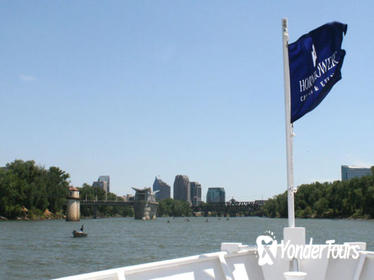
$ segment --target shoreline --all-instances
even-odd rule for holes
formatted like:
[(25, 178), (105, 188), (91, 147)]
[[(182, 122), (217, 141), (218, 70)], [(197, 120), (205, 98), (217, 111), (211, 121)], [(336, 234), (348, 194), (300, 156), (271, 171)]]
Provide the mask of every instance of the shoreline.
[[(0, 216), (0, 222), (12, 221), (37, 221), (60, 220), (66, 220), (66, 215), (58, 215), (54, 214), (53, 216), (41, 216), (25, 217), (7, 218), (3, 216)], [(301, 219), (314, 220), (318, 219), (323, 220), (345, 220), (366, 221), (370, 221), (374, 219), (367, 217), (348, 217), (344, 218), (340, 217), (331, 217), (327, 218), (319, 217), (311, 217), (307, 218), (303, 217), (296, 217), (296, 219)], [(93, 216), (83, 216), (80, 220), (98, 219), (117, 218), (135, 218), (128, 216), (121, 216), (115, 215), (113, 216), (102, 216), (94, 218)], [(287, 217), (278, 217), (256, 216), (230, 216), (227, 218), (234, 218), (255, 217), (259, 218), (278, 219), (287, 219)], [(170, 216), (162, 216), (156, 218), (193, 218), (197, 216), (183, 216), (178, 217)], [(224, 216), (200, 216), (206, 218), (221, 218)]]

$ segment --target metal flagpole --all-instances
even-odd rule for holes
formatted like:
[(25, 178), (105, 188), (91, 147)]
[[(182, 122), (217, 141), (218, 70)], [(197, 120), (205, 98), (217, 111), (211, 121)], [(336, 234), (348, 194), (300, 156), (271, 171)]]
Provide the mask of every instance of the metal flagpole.
[(292, 149), (293, 139), (293, 128), (291, 122), (291, 115), (290, 84), (289, 56), (288, 53), (288, 21), (285, 17), (282, 21), (283, 53), (284, 75), (284, 82), (285, 104), (285, 111), (286, 133), (286, 142), (287, 164), (287, 180), (288, 202), (288, 221), (289, 227), (295, 227), (294, 199), (293, 164), (293, 154)]

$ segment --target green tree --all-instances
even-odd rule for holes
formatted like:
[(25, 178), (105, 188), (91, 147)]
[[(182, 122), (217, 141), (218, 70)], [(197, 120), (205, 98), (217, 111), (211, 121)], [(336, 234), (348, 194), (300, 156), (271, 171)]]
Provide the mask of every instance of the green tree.
[[(295, 211), (297, 217), (318, 217), (327, 218), (338, 217), (342, 218), (353, 217), (365, 217), (374, 218), (374, 171), (372, 175), (359, 178), (354, 178), (347, 181), (337, 181), (330, 183), (316, 183), (300, 186), (295, 196)], [(287, 217), (287, 194), (283, 193), (274, 197), (266, 202), (262, 209), (262, 213), (266, 216), (271, 217)]]
[(191, 216), (192, 214), (192, 210), (188, 202), (187, 201), (175, 200), (174, 200), (170, 198), (159, 202), (158, 212), (158, 216), (173, 216), (177, 217), (184, 216)]
[(63, 171), (57, 167), (50, 167), (47, 174), (46, 179), (46, 187), (48, 202), (49, 206), (48, 207), (52, 212), (56, 212), (61, 210), (66, 202), (66, 198), (68, 194), (69, 180), (69, 174)]
[(318, 217), (323, 217), (325, 212), (326, 213), (327, 213), (329, 209), (329, 204), (328, 200), (324, 197), (321, 197), (314, 205), (314, 210), (315, 210)]
[(69, 175), (55, 167), (51, 167), (48, 171), (43, 167), (37, 166), (34, 161), (28, 161), (16, 160), (13, 162), (9, 163), (4, 167), (0, 169), (0, 214), (10, 218), (14, 218), (25, 214), (24, 209), (26, 208), (31, 212), (42, 213), (45, 209), (49, 208), (55, 211), (61, 211), (65, 200), (68, 183), (67, 179)]

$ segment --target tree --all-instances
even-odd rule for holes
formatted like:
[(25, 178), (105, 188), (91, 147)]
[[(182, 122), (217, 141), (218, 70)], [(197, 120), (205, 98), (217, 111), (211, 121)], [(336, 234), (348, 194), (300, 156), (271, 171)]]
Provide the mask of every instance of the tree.
[(328, 200), (324, 197), (321, 197), (314, 205), (314, 210), (315, 210), (318, 217), (323, 217), (325, 212), (326, 213), (327, 213), (329, 209), (329, 204)]
[[(358, 178), (354, 178), (348, 181), (337, 181), (330, 183), (316, 183), (300, 186), (295, 196), (295, 212), (297, 217), (319, 217), (324, 218), (339, 217), (343, 218), (348, 217), (369, 217), (374, 218), (374, 172), (373, 175)], [(287, 217), (287, 192), (274, 197), (273, 199), (269, 199), (262, 208), (263, 214), (269, 217)]]
[(178, 217), (183, 216), (191, 216), (192, 214), (192, 210), (188, 202), (187, 201), (175, 200), (174, 200), (170, 198), (168, 199), (163, 200), (159, 203), (158, 212), (158, 216), (174, 216)]
[(68, 193), (69, 181), (69, 174), (63, 171), (57, 167), (50, 167), (47, 174), (46, 179), (46, 188), (49, 208), (52, 212), (56, 212), (61, 210), (63, 206), (66, 202), (66, 198)]
[(43, 167), (36, 165), (34, 161), (29, 161), (15, 160), (14, 162), (8, 163), (5, 167), (0, 169), (0, 214), (10, 218), (14, 218), (25, 214), (26, 208), (31, 213), (41, 213), (47, 208), (56, 212), (61, 211), (66, 198), (69, 175), (63, 171), (56, 167), (52, 167), (47, 170)]

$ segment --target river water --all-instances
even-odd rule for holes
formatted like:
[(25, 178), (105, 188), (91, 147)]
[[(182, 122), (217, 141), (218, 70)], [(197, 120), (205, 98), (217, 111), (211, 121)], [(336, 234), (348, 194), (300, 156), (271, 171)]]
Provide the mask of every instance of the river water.
[[(282, 237), (282, 228), (287, 225), (287, 219), (273, 219), (253, 217), (223, 218), (209, 217), (207, 223), (204, 217), (191, 217), (189, 222), (182, 218), (159, 218), (153, 221), (141, 221), (130, 218), (87, 219), (80, 222), (67, 222), (60, 220), (38, 221), (12, 221), (0, 222), (0, 279), (48, 279), (112, 268), (187, 256), (210, 252), (219, 251), (221, 242), (240, 242), (254, 245), (257, 236), (268, 230), (273, 231), (279, 241)], [(296, 219), (296, 225), (306, 227), (308, 241), (313, 236), (313, 243), (323, 243), (327, 240), (333, 239), (340, 243), (348, 241), (366, 241), (369, 250), (374, 250), (374, 221), (354, 220)], [(85, 225), (85, 230), (88, 234), (88, 238), (72, 238), (72, 230), (80, 228), (81, 224)]]

